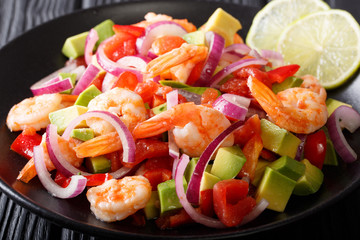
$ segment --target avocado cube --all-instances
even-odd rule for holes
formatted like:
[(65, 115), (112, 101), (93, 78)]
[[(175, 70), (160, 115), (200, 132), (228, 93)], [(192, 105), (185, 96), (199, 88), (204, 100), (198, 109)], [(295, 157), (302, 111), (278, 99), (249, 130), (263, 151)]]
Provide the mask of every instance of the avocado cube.
[(203, 174), (200, 186), (200, 191), (201, 191), (209, 189), (213, 189), (214, 185), (221, 180), (220, 178), (210, 173), (205, 171)]
[(147, 203), (144, 209), (145, 216), (147, 220), (153, 219), (158, 217), (160, 213), (160, 209), (159, 196), (158, 191), (152, 191), (150, 199)]
[[(58, 134), (62, 134), (70, 122), (77, 117), (87, 112), (88, 109), (86, 107), (75, 105), (65, 108), (52, 112), (49, 114), (49, 118), (51, 123), (56, 125)], [(83, 121), (76, 127), (87, 127), (86, 123), (87, 122)]]
[(262, 198), (268, 200), (269, 204), (267, 208), (279, 212), (283, 212), (286, 206), (295, 187), (296, 183), (295, 181), (289, 178), (277, 171), (269, 167), (266, 167), (263, 177), (257, 189), (255, 198), (258, 203)]
[[(75, 86), (77, 74), (75, 73), (59, 73), (59, 77), (62, 79), (70, 78), (71, 81), (73, 86)], [(70, 94), (72, 90), (73, 89), (70, 89), (66, 90), (60, 93), (69, 94)]]
[(228, 147), (223, 147), (219, 148), (217, 153), (212, 167), (210, 173), (218, 177), (223, 180), (228, 179), (234, 178), (240, 171), (246, 160), (246, 158), (239, 146), (235, 145), (234, 146)]
[(301, 143), (301, 140), (294, 135), (290, 132), (265, 119), (261, 119), (261, 137), (263, 142), (264, 148), (274, 152), (282, 156), (288, 156), (292, 158), (295, 158), (299, 144)]
[(333, 144), (331, 140), (327, 138), (326, 141), (327, 142), (326, 149), (326, 154), (324, 162), (324, 165), (337, 166), (338, 166), (338, 161), (335, 149)]
[(352, 107), (352, 106), (348, 104), (332, 98), (327, 98), (326, 103), (327, 108), (328, 112), (328, 116), (330, 116), (332, 114), (335, 109), (343, 105), (347, 106)]
[(105, 157), (103, 156), (96, 156), (98, 157), (94, 157), (86, 158), (85, 163), (85, 165), (91, 173), (105, 173), (109, 171), (111, 167), (111, 161)]
[(89, 128), (76, 128), (71, 131), (70, 137), (75, 138), (82, 141), (86, 141), (91, 139), (94, 138), (94, 133), (93, 129)]
[(263, 176), (263, 174), (266, 168), (272, 162), (266, 161), (268, 160), (259, 159), (257, 164), (256, 167), (256, 168), (253, 181), (251, 182), (252, 184), (253, 185), (257, 187), (261, 180)]
[[(189, 182), (196, 166), (198, 162), (199, 158), (197, 157), (193, 157), (189, 162), (185, 170), (184, 175), (186, 181)], [(203, 173), (207, 172), (209, 173), (211, 169), (211, 164), (208, 164), (205, 169), (205, 172)]]
[(66, 39), (62, 49), (62, 52), (66, 57), (74, 59), (80, 56), (84, 55), (84, 51), (86, 39), (88, 35), (88, 32), (84, 32), (70, 37)]
[(95, 31), (96, 30), (99, 37), (99, 39), (96, 44), (96, 46), (97, 48), (99, 44), (106, 39), (114, 35), (113, 27), (114, 23), (112, 20), (108, 19), (107, 19), (94, 27)]
[(159, 105), (151, 109), (154, 114), (156, 115), (161, 113), (167, 110), (167, 106), (166, 102), (164, 103)]
[(275, 83), (272, 85), (272, 89), (275, 94), (276, 94), (279, 92), (289, 88), (300, 87), (303, 81), (303, 79), (293, 76), (286, 78), (283, 82), (279, 83)]
[(287, 156), (283, 156), (278, 159), (270, 164), (269, 167), (270, 167), (275, 170), (295, 181), (297, 181), (305, 172), (305, 165), (301, 162), (295, 160)]
[(184, 35), (183, 38), (187, 43), (197, 45), (205, 45), (205, 33), (203, 31), (199, 30), (197, 31), (191, 32)]
[(85, 89), (85, 90), (80, 93), (77, 99), (74, 104), (74, 105), (78, 105), (82, 106), (87, 107), (89, 102), (98, 95), (102, 93), (95, 85), (91, 84), (90, 86)]
[(241, 24), (238, 19), (235, 18), (231, 15), (219, 7), (210, 17), (206, 23), (205, 23), (203, 31), (205, 32), (212, 31), (220, 35), (224, 38), (225, 42), (225, 46), (229, 46), (229, 45), (233, 44), (234, 35), (242, 28)]
[[(160, 210), (161, 214), (162, 214), (167, 211), (178, 209), (182, 208), (182, 206), (177, 195), (175, 185), (175, 181), (176, 180), (172, 179), (166, 181), (159, 184), (158, 183), (157, 189), (159, 194), (160, 206)], [(185, 190), (187, 187), (187, 183), (185, 179), (184, 178), (183, 184)]]
[(296, 195), (303, 196), (311, 194), (317, 192), (322, 184), (324, 176), (322, 171), (318, 168), (310, 163), (307, 159), (300, 161), (305, 164), (306, 168), (305, 170), (305, 174), (297, 180), (295, 188), (293, 193)]

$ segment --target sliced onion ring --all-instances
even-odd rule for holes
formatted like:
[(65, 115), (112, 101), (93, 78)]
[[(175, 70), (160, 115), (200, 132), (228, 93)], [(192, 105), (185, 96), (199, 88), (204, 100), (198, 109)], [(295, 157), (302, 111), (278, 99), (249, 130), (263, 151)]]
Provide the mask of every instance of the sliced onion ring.
[(207, 147), (201, 155), (198, 162), (195, 167), (194, 171), (188, 185), (187, 193), (186, 193), (188, 201), (195, 204), (199, 204), (200, 192), (200, 185), (202, 177), (206, 167), (212, 156), (216, 151), (217, 149), (222, 143), (231, 133), (244, 124), (244, 121), (237, 121), (231, 125), (216, 137)]
[(210, 80), (219, 62), (222, 55), (222, 52), (225, 45), (225, 41), (223, 37), (216, 33), (211, 31), (205, 33), (205, 36), (209, 46), (209, 52), (203, 68), (199, 78), (195, 83), (194, 85), (197, 86), (209, 86), (210, 84), (209, 80)]
[(344, 162), (349, 163), (353, 162), (357, 160), (357, 155), (348, 143), (343, 134), (341, 129), (346, 128), (352, 133), (359, 128), (360, 124), (360, 114), (354, 109), (350, 107), (344, 105), (337, 108), (330, 116), (327, 122), (327, 127), (329, 131), (330, 138), (334, 145), (335, 150), (340, 156)]
[(51, 193), (55, 197), (64, 199), (71, 198), (75, 197), (82, 193), (86, 186), (87, 180), (84, 176), (79, 175), (75, 175), (71, 176), (70, 184), (65, 188), (62, 187), (55, 183), (50, 174), (47, 170), (44, 160), (44, 151), (42, 145), (34, 146), (34, 162), (36, 170), (38, 176), (40, 181), (47, 191)]
[(89, 64), (81, 77), (78, 81), (72, 93), (74, 95), (78, 95), (88, 87), (95, 78), (100, 71), (101, 70), (94, 65), (93, 64)]
[(176, 192), (181, 204), (182, 205), (184, 209), (195, 222), (199, 223), (212, 228), (225, 228), (225, 225), (218, 220), (207, 216), (200, 213), (195, 210), (187, 199), (183, 185), (184, 173), (186, 167), (189, 162), (189, 158), (190, 157), (185, 154), (184, 153), (181, 157), (176, 170), (175, 177), (175, 182)]
[(248, 55), (251, 50), (251, 48), (247, 46), (248, 45), (241, 43), (237, 43), (239, 44), (233, 44), (229, 46), (224, 49), (224, 53), (229, 53), (233, 52), (243, 55)]
[(251, 100), (248, 98), (233, 94), (223, 94), (215, 100), (213, 104), (213, 108), (219, 111), (225, 115), (227, 117), (231, 119), (238, 120), (245, 120), (246, 115), (247, 115), (249, 105)]
[(266, 199), (262, 198), (256, 205), (252, 210), (252, 211), (245, 216), (244, 217), (242, 221), (239, 226), (241, 226), (249, 222), (250, 222), (256, 218), (266, 209), (269, 204), (269, 203)]
[(89, 65), (91, 62), (93, 54), (93, 50), (96, 44), (96, 43), (99, 39), (97, 32), (95, 29), (91, 29), (86, 39), (85, 45), (84, 56), (86, 64)]
[(251, 58), (249, 59), (242, 59), (238, 61), (231, 64), (224, 68), (212, 77), (209, 82), (210, 86), (211, 87), (215, 88), (219, 88), (220, 87), (219, 83), (227, 76), (237, 70), (243, 67), (251, 65), (264, 65), (268, 62), (267, 61), (262, 59)]
[(149, 25), (145, 30), (145, 36), (142, 38), (138, 38), (139, 43), (137, 44), (141, 47), (139, 47), (139, 53), (144, 56), (147, 56), (149, 50), (154, 40), (158, 37), (166, 35), (179, 36), (181, 37), (187, 33), (187, 31), (180, 25), (172, 21), (160, 21)]
[(60, 77), (56, 77), (40, 85), (37, 84), (30, 87), (31, 90), (34, 96), (36, 96), (44, 94), (58, 93), (63, 91), (68, 90), (73, 88), (73, 86), (72, 82), (70, 78), (62, 79)]
[(262, 49), (261, 52), (261, 56), (265, 59), (266, 59), (271, 62), (273, 67), (279, 67), (284, 65), (284, 60), (282, 55), (278, 52), (270, 50)]

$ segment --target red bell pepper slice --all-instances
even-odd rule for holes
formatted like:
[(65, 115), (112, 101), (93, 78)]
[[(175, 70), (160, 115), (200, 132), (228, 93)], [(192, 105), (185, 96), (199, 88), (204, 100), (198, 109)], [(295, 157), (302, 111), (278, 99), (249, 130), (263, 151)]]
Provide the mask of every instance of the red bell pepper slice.
[(326, 154), (326, 135), (324, 131), (320, 130), (316, 132), (308, 135), (305, 142), (304, 149), (304, 157), (310, 161), (310, 163), (314, 165), (320, 169), (322, 169)]
[(21, 155), (25, 157), (29, 160), (33, 157), (33, 147), (38, 145), (41, 143), (42, 137), (41, 135), (37, 134), (35, 130), (33, 129), (25, 129), (22, 133), (18, 135), (16, 139), (13, 142), (10, 147), (10, 149)]
[(282, 66), (275, 69), (271, 70), (267, 72), (268, 79), (269, 79), (271, 84), (276, 82), (279, 83), (283, 82), (286, 78), (296, 75), (294, 74), (299, 70), (300, 66), (296, 64), (292, 64), (290, 65)]
[(247, 196), (248, 192), (249, 186), (248, 182), (238, 179), (230, 179), (226, 180), (223, 180), (215, 184), (213, 189), (213, 193), (214, 209), (216, 214), (221, 222), (226, 226), (231, 227), (239, 225), (242, 221), (245, 216), (254, 208), (256, 204), (256, 200), (254, 198)]
[[(108, 180), (112, 179), (112, 176), (108, 173), (100, 173), (98, 174), (94, 174), (86, 176), (85, 177), (87, 178), (87, 182), (86, 186), (98, 186), (102, 184)], [(56, 171), (56, 174), (54, 180), (58, 185), (64, 188), (68, 186), (71, 180), (71, 178), (68, 178), (58, 171)]]
[(113, 32), (114, 30), (115, 34), (128, 33), (134, 35), (135, 37), (139, 37), (145, 34), (145, 28), (136, 26), (128, 25), (119, 25), (115, 24), (114, 26), (113, 24)]
[(237, 144), (242, 147), (256, 134), (260, 135), (261, 133), (261, 124), (260, 119), (258, 115), (253, 115), (240, 127), (235, 131), (234, 132), (234, 142)]
[(136, 41), (137, 37), (130, 33), (123, 32), (119, 32), (121, 33), (116, 34), (108, 41), (104, 47), (104, 52), (106, 56), (110, 59), (115, 62), (121, 58), (125, 56), (131, 55), (135, 55), (137, 51), (136, 48)]

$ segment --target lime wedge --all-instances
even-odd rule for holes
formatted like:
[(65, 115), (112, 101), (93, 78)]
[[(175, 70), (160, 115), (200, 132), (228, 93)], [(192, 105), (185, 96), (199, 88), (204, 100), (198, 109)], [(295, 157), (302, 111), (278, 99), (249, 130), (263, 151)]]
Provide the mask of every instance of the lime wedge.
[(343, 83), (356, 71), (360, 64), (360, 26), (350, 13), (342, 10), (330, 10), (326, 11), (322, 11), (311, 14), (295, 22), (287, 27), (282, 33), (279, 38), (277, 49), (284, 57), (285, 63), (295, 63), (302, 66), (296, 75), (300, 75), (310, 74), (318, 78), (323, 87), (327, 89), (335, 88)]
[(279, 36), (286, 27), (294, 21), (299, 19), (311, 13), (323, 10), (327, 10), (331, 8), (324, 2), (320, 0), (273, 0), (266, 5), (262, 10), (257, 13), (249, 30), (246, 40), (247, 45), (256, 49), (263, 49), (276, 50), (277, 41)]

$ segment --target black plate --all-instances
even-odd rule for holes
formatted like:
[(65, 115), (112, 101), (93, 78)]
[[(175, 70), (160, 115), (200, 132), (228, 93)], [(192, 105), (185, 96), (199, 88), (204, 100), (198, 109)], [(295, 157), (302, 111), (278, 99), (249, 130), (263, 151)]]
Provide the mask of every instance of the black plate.
[[(207, 228), (202, 226), (188, 227), (172, 230), (160, 231), (152, 221), (143, 228), (135, 227), (127, 220), (109, 224), (98, 221), (90, 211), (85, 195), (69, 200), (61, 200), (50, 196), (44, 189), (36, 177), (28, 185), (16, 180), (16, 176), (25, 163), (24, 159), (8, 149), (18, 133), (10, 133), (5, 125), (5, 118), (12, 105), (31, 95), (29, 88), (33, 83), (57, 69), (63, 66), (66, 59), (60, 51), (66, 37), (88, 30), (93, 26), (104, 20), (109, 18), (120, 24), (129, 24), (143, 20), (144, 15), (150, 11), (167, 14), (177, 18), (187, 18), (198, 26), (204, 23), (211, 14), (217, 7), (221, 7), (240, 20), (243, 25), (240, 35), (244, 37), (258, 8), (220, 3), (186, 1), (157, 1), (135, 2), (96, 8), (78, 12), (53, 20), (30, 31), (11, 42), (0, 50), (1, 85), (0, 94), (2, 100), (0, 106), (1, 115), (0, 142), (0, 189), (18, 203), (31, 211), (64, 227), (94, 235), (105, 237), (115, 237), (182, 238), (221, 238), (242, 236), (279, 227), (309, 215), (335, 202), (360, 185), (360, 161), (347, 165), (341, 163), (339, 167), (324, 167), (325, 181), (318, 193), (307, 197), (298, 197), (292, 196), (284, 214), (266, 211), (256, 220), (240, 228), (233, 228), (220, 230)], [(335, 91), (329, 92), (329, 96), (350, 103), (359, 111), (360, 101), (358, 94), (360, 90), (360, 81), (358, 72), (345, 85)], [(356, 149), (360, 149), (360, 133), (358, 130), (355, 134), (347, 136), (352, 146)]]

